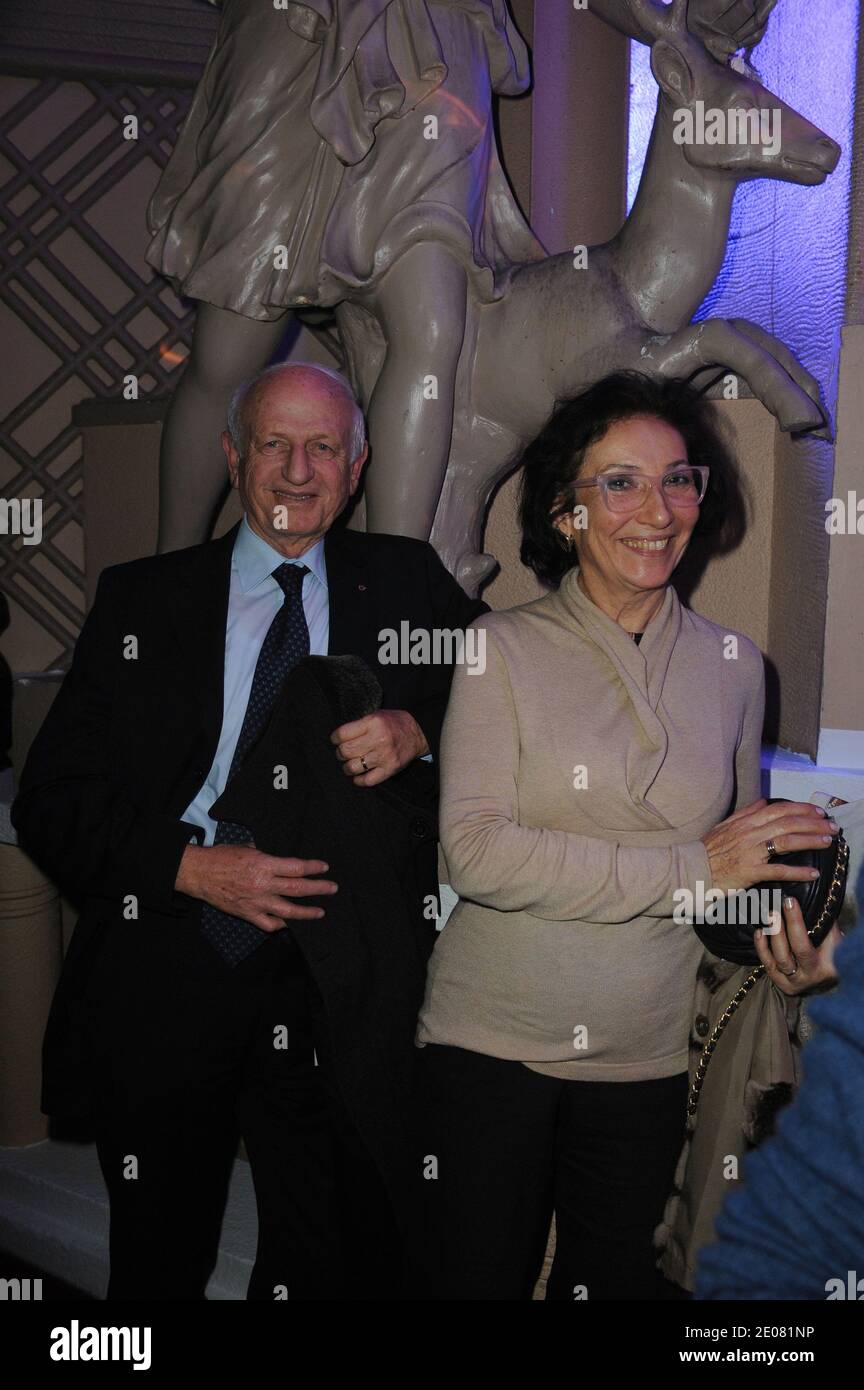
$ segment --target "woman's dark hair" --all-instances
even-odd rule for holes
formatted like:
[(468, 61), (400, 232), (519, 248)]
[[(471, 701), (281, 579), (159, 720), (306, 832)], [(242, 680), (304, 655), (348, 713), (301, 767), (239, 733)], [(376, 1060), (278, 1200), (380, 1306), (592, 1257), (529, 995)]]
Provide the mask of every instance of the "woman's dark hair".
[(685, 381), (632, 371), (620, 371), (606, 376), (573, 398), (559, 401), (546, 424), (521, 455), (520, 519), (522, 532), (521, 559), (546, 586), (557, 587), (564, 574), (578, 563), (576, 554), (552, 522), (575, 507), (576, 491), (572, 486), (590, 446), (601, 439), (615, 422), (643, 416), (654, 417), (677, 429), (686, 443), (688, 462), (705, 465), (710, 468), (708, 487), (692, 537), (720, 537), (736, 508), (732, 499), (741, 492), (735, 461), (724, 439), (714, 407), (700, 391)]

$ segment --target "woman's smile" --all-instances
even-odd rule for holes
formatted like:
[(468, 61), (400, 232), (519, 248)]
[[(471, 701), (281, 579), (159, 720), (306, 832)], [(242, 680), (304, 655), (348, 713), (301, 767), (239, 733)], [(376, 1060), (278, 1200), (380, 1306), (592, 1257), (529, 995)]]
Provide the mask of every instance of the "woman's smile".
[(661, 553), (665, 551), (673, 537), (667, 536), (662, 538), (625, 537), (620, 539), (622, 544), (638, 552), (649, 553)]

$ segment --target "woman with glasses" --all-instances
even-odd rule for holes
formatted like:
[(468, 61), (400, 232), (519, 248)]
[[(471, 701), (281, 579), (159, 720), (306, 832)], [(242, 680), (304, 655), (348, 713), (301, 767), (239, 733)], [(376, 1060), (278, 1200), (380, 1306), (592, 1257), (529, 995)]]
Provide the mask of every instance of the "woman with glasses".
[[(619, 372), (559, 406), (522, 458), (522, 558), (550, 589), (537, 601), (477, 620), (487, 634), (485, 671), (456, 674), (442, 742), (441, 843), (459, 900), (435, 947), (419, 1022), (418, 1144), (422, 1150), (424, 1296), (445, 1299), (529, 1299), (541, 1268), (551, 1216), (556, 1217), (556, 1252), (545, 1296), (551, 1299), (650, 1299), (666, 1296), (651, 1247), (681, 1150), (686, 1114), (691, 1007), (702, 946), (675, 909), (689, 894), (807, 877), (809, 872), (769, 862), (777, 852), (822, 845), (833, 828), (816, 806), (760, 801), (760, 751), (764, 698), (762, 659), (754, 643), (686, 609), (671, 584), (685, 551), (723, 530), (734, 489), (733, 464), (708, 403), (684, 383)], [(802, 924), (791, 916), (766, 946), (770, 977), (797, 991), (832, 976), (826, 957), (796, 967), (792, 947)]]

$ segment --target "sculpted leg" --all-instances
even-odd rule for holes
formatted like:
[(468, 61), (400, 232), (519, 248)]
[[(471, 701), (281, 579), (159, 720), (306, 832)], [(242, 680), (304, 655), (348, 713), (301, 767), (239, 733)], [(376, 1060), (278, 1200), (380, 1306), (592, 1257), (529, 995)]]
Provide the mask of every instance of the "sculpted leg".
[(225, 426), (229, 399), (236, 386), (267, 364), (287, 328), (287, 312), (277, 321), (256, 320), (201, 302), (198, 307), (191, 354), (181, 380), (171, 400), (162, 435), (160, 455), (159, 553), (202, 542), (208, 538), (217, 506), (227, 486), (225, 462), (219, 439)]
[(770, 353), (811, 400), (820, 406), (824, 421), (824, 429), (811, 431), (817, 437), (832, 438), (828, 413), (824, 405), (820, 383), (798, 360), (789, 348), (778, 339), (750, 320), (736, 318), (729, 321), (732, 327), (743, 336), (747, 337)]
[(824, 429), (826, 423), (815, 380), (799, 370), (792, 376), (790, 352), (769, 334), (761, 330), (757, 339), (753, 325), (742, 320), (730, 321), (709, 319), (686, 327), (671, 335), (651, 339), (642, 350), (639, 366), (642, 370), (656, 371), (669, 376), (689, 377), (703, 368), (724, 367), (740, 375), (787, 432)]
[(439, 244), (423, 244), (411, 247), (384, 276), (373, 306), (387, 340), (387, 355), (370, 403), (368, 417), (372, 456), (366, 483), (367, 529), (428, 539), (447, 465), (452, 431), (455, 375), (464, 336), (468, 280), (462, 267)]

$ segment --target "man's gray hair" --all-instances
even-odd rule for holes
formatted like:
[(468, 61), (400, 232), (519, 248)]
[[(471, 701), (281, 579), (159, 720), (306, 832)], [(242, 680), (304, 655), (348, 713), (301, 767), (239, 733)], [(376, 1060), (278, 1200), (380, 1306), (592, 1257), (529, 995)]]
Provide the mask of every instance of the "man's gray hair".
[(353, 462), (363, 450), (366, 440), (365, 422), (363, 412), (348, 378), (336, 369), (307, 361), (290, 361), (271, 365), (240, 384), (233, 393), (229, 404), (227, 426), (228, 433), (238, 454), (243, 455), (248, 443), (248, 425), (245, 419), (245, 409), (250, 395), (263, 381), (287, 368), (301, 368), (321, 373), (335, 383), (351, 403), (353, 410), (352, 430), (350, 443), (351, 457), (349, 462)]

